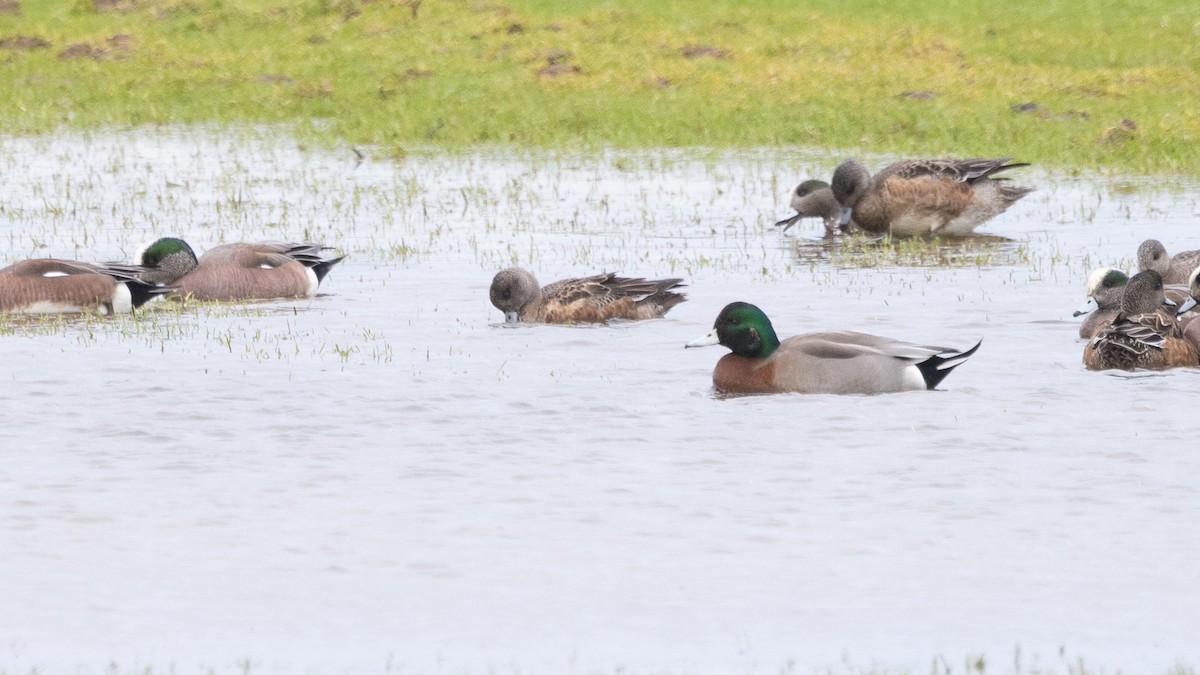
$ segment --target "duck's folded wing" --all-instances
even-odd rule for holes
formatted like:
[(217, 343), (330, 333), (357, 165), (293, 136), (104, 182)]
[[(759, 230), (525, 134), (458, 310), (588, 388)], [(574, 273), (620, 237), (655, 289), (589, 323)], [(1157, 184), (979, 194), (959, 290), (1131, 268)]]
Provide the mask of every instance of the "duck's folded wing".
[(1007, 169), (1029, 165), (1025, 163), (1010, 163), (1011, 157), (999, 158), (939, 159), (910, 160), (896, 163), (885, 168), (875, 180), (879, 181), (886, 177), (894, 176), (905, 179), (911, 179), (928, 176), (951, 179), (958, 182), (972, 183), (977, 180)]
[(882, 355), (909, 361), (921, 361), (939, 354), (959, 351), (951, 348), (915, 344), (881, 336), (851, 331), (832, 331), (834, 332), (815, 333), (788, 339), (793, 340), (800, 338), (800, 343), (797, 347), (812, 355), (824, 358), (849, 358), (862, 355)]

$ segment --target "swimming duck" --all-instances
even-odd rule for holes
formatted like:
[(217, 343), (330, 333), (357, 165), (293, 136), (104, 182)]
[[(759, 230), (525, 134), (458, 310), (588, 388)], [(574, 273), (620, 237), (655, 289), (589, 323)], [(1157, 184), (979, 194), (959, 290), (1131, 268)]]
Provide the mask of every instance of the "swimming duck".
[(305, 297), (314, 296), (320, 284), (334, 266), (346, 256), (323, 259), (320, 253), (330, 247), (312, 243), (233, 243), (216, 246), (197, 259), (192, 248), (183, 239), (166, 236), (148, 244), (135, 257), (135, 263), (151, 269), (141, 276), (146, 281), (162, 286), (167, 291), (201, 300), (242, 300)]
[(1186, 251), (1170, 256), (1161, 242), (1153, 239), (1143, 241), (1138, 249), (1137, 254), (1139, 272), (1152, 268), (1161, 275), (1164, 284), (1189, 284), (1189, 276), (1200, 264), (1200, 250)]
[(1134, 275), (1126, 285), (1121, 299), (1120, 312), (1111, 325), (1098, 331), (1085, 348), (1083, 359), (1085, 366), (1091, 370), (1119, 369), (1130, 370), (1135, 368), (1158, 369), (1200, 365), (1200, 351), (1195, 343), (1184, 337), (1174, 312), (1162, 307), (1169, 303), (1165, 297), (1162, 277), (1155, 270), (1145, 270)]
[(507, 323), (520, 321), (550, 323), (597, 323), (615, 319), (637, 320), (661, 317), (673, 307), (686, 300), (685, 295), (671, 291), (684, 285), (681, 279), (646, 280), (641, 278), (623, 278), (611, 273), (559, 281), (540, 288), (535, 276), (523, 269), (514, 267), (505, 269), (496, 274), (491, 284), (489, 293), (492, 304), (503, 312)]
[(1028, 164), (1009, 162), (1011, 158), (944, 159), (910, 160), (894, 163), (872, 176), (866, 167), (857, 161), (849, 160), (838, 166), (832, 178), (831, 190), (843, 209), (839, 222), (844, 225), (853, 220), (863, 231), (904, 236), (932, 234), (969, 235), (980, 224), (1001, 213), (1018, 200), (1032, 192), (1033, 188), (1009, 185), (1001, 179), (990, 179), (994, 174)]
[(1088, 281), (1088, 302), (1072, 315), (1077, 317), (1088, 313), (1088, 317), (1080, 324), (1079, 333), (1080, 338), (1090, 338), (1100, 329), (1111, 324), (1119, 312), (1121, 297), (1129, 278), (1124, 272), (1110, 267), (1105, 267), (1093, 270)]
[(127, 313), (140, 306), (152, 298), (152, 285), (139, 280), (140, 270), (132, 266), (114, 264), (108, 265), (50, 258), (22, 260), (0, 270), (0, 313), (62, 313), (95, 312), (102, 314)]
[(841, 213), (841, 207), (835, 198), (829, 184), (820, 180), (812, 179), (801, 182), (792, 190), (790, 197), (790, 207), (796, 212), (793, 216), (776, 222), (774, 226), (782, 226), (784, 233), (803, 218), (818, 217), (823, 220), (827, 237), (839, 232), (845, 232), (851, 230), (852, 222), (843, 227), (838, 224)]
[(849, 331), (808, 333), (779, 340), (770, 321), (761, 309), (746, 302), (732, 302), (717, 317), (712, 331), (687, 343), (685, 347), (700, 347), (719, 344), (733, 350), (718, 361), (713, 374), (714, 388), (726, 393), (778, 393), (783, 392), (849, 394), (871, 394), (935, 388), (952, 370), (972, 356), (982, 342), (965, 351), (909, 343), (885, 337)]

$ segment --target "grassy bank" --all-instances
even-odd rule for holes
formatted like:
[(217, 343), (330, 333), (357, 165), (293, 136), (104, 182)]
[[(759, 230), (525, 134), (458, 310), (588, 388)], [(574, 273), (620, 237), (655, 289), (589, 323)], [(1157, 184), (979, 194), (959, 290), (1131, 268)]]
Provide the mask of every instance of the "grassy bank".
[(708, 146), (799, 145), (923, 155), (1009, 155), (1046, 165), (1200, 175), (1200, 22), (1192, 0), (1055, 0), (1009, 3), (840, 0), (728, 2), (709, 0), (575, 2), (543, 0), (77, 0), (59, 3), (22, 1), (18, 10), (0, 14), (0, 87), (0, 130), (33, 134), (69, 126), (212, 122), (284, 123), (301, 133), (377, 146), (400, 155), (410, 146), (506, 143), (554, 146)]

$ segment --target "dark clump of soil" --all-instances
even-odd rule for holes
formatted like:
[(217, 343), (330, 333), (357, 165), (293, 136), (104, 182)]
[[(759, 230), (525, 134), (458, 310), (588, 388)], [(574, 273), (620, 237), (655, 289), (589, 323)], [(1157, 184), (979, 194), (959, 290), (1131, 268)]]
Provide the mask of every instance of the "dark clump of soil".
[(19, 0), (0, 0), (0, 13), (9, 14), (17, 14), (21, 12), (21, 6)]
[(94, 11), (99, 12), (126, 11), (132, 11), (137, 9), (138, 0), (92, 0), (92, 4)]
[(43, 49), (51, 47), (52, 43), (48, 40), (39, 36), (23, 35), (14, 35), (0, 39), (0, 48), (20, 50), (28, 50)]
[(536, 71), (537, 75), (541, 77), (555, 77), (582, 73), (582, 69), (578, 65), (569, 63), (568, 62), (572, 55), (571, 52), (558, 48), (552, 48), (544, 54), (544, 59), (545, 65), (540, 68)]
[(692, 59), (703, 58), (728, 59), (730, 54), (728, 50), (709, 45), (697, 44), (689, 44), (679, 49), (679, 53), (685, 58)]
[(98, 61), (102, 60), (108, 56), (108, 50), (103, 48), (85, 43), (75, 43), (68, 46), (57, 55), (60, 60), (87, 59)]
[(1077, 120), (1087, 120), (1091, 116), (1085, 111), (1071, 109), (1058, 113), (1043, 105), (1035, 101), (1029, 101), (1010, 105), (1010, 110), (1014, 113), (1018, 114), (1025, 113), (1032, 114), (1039, 118), (1064, 121)]

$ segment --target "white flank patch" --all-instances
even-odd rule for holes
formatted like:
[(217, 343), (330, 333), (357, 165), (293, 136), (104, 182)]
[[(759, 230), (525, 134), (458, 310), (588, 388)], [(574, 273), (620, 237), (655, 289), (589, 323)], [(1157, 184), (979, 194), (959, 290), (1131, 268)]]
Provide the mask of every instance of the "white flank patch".
[[(133, 309), (131, 292), (126, 283), (117, 283), (112, 301), (113, 313), (130, 313)], [(101, 305), (101, 312), (103, 313), (103, 305)]]
[(319, 285), (319, 281), (315, 272), (310, 268), (306, 266), (305, 269), (308, 280), (308, 285), (306, 295), (312, 297), (316, 295)]
[(70, 276), (68, 273), (60, 271), (50, 271), (43, 274), (43, 278), (60, 278)]
[(917, 390), (928, 389), (928, 385), (923, 376), (919, 368), (915, 365), (910, 365), (904, 368), (903, 375), (904, 379), (903, 381), (905, 390)]

